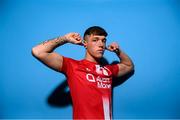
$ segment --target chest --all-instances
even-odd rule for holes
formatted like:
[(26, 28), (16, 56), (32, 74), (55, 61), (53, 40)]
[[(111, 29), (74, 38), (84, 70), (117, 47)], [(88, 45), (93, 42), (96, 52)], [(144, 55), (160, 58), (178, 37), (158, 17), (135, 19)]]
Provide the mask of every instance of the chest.
[(83, 65), (79, 65), (79, 66), (73, 68), (72, 71), (72, 77), (76, 83), (78, 83), (80, 85), (92, 87), (96, 88), (105, 89), (111, 89), (112, 81), (112, 74), (110, 70), (106, 67), (103, 67), (99, 65), (90, 65), (92, 66), (85, 65), (87, 66)]

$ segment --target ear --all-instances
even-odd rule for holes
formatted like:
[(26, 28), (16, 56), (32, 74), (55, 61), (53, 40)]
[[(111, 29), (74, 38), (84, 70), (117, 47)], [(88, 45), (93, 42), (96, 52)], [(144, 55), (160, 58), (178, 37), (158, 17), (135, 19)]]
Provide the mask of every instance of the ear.
[(87, 48), (87, 39), (86, 41), (85, 39), (83, 43), (85, 48)]

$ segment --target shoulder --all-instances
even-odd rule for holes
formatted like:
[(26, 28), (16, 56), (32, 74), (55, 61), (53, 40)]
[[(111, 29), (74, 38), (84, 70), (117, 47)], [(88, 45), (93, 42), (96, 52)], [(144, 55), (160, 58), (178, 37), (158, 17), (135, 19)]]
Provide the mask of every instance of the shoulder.
[(72, 69), (76, 67), (78, 65), (79, 61), (68, 57), (63, 56), (63, 61), (62, 68), (62, 72), (67, 73), (67, 72), (72, 71)]
[(72, 58), (63, 56), (63, 60), (74, 61), (78, 61)]
[(118, 67), (118, 64), (109, 64), (104, 66), (107, 68), (112, 69)]
[(111, 71), (113, 76), (116, 77), (119, 71), (119, 69), (118, 64), (111, 64), (104, 66)]
[(69, 64), (72, 63), (78, 63), (79, 61), (80, 60), (76, 60), (72, 58), (63, 56), (63, 63)]

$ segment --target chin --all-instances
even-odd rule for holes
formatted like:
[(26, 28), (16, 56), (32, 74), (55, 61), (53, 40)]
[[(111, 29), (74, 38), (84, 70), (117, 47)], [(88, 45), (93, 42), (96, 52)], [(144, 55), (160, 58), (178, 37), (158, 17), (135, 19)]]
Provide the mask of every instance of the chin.
[(102, 55), (98, 55), (97, 54), (96, 59), (100, 59), (104, 56)]

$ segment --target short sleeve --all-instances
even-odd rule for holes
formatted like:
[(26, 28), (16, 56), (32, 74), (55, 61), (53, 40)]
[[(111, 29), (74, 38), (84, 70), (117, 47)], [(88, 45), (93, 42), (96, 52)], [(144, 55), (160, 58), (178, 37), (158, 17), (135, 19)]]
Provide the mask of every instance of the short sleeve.
[(119, 68), (117, 64), (110, 64), (112, 65), (107, 65), (107, 69), (108, 67), (112, 73), (113, 78), (114, 77), (117, 77), (118, 76)]
[(68, 65), (71, 65), (67, 63), (70, 63), (70, 58), (64, 57), (63, 55), (63, 62), (61, 72), (65, 74), (69, 73), (68, 72), (68, 68), (71, 67)]

